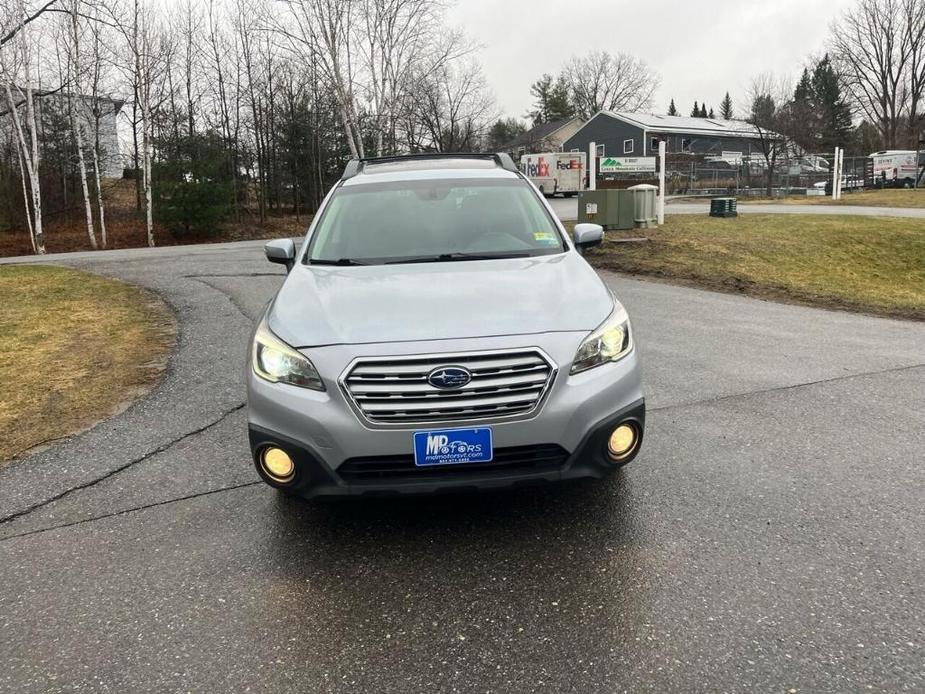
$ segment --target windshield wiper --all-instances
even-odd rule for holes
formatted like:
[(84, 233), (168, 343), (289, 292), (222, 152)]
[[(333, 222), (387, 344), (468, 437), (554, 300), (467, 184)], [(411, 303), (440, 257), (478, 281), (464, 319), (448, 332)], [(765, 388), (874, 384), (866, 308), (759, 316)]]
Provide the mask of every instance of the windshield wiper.
[(411, 257), (391, 260), (386, 263), (388, 264), (421, 263), (480, 260), (518, 258), (529, 257), (530, 253), (522, 252), (476, 253), (453, 252), (434, 255)]
[(367, 263), (349, 258), (341, 258), (337, 259), (309, 259), (309, 264), (316, 265), (352, 266), (369, 265)]

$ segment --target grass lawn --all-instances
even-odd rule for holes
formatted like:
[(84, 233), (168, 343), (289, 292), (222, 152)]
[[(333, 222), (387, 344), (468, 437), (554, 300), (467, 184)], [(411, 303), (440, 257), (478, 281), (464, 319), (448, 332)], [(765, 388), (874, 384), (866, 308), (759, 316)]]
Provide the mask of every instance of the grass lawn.
[(34, 446), (76, 432), (112, 414), (149, 389), (160, 377), (175, 338), (175, 318), (154, 295), (125, 283), (66, 268), (34, 265), (30, 266), (0, 266), (0, 464)]
[(842, 205), (847, 206), (864, 206), (910, 208), (925, 208), (925, 188), (917, 189), (898, 189), (866, 190), (854, 192), (844, 191), (841, 200), (833, 201), (830, 196), (795, 196), (771, 199), (761, 199), (739, 198), (739, 204), (757, 203), (774, 204)]
[[(825, 215), (774, 215), (750, 214), (731, 219), (713, 218), (706, 215), (670, 215), (661, 228), (606, 233), (608, 240), (601, 248), (590, 251), (586, 258), (596, 267), (633, 274), (658, 276), (709, 288), (826, 307), (843, 308), (892, 316), (925, 319), (925, 219), (910, 219)], [(645, 243), (614, 243), (620, 237), (648, 237)]]

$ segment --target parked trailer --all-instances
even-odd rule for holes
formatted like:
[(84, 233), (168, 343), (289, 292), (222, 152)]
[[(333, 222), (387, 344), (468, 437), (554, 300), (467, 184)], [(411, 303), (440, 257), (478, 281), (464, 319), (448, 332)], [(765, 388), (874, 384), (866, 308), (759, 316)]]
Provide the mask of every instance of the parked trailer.
[(887, 185), (910, 188), (914, 186), (915, 179), (919, 172), (921, 163), (917, 161), (917, 152), (908, 150), (888, 150), (874, 153), (869, 156), (872, 162), (873, 185)]
[(582, 152), (554, 152), (538, 154), (526, 154), (521, 157), (521, 170), (527, 178), (531, 180), (544, 195), (549, 196), (559, 193), (568, 196), (574, 196), (585, 189), (586, 159), (586, 154)]

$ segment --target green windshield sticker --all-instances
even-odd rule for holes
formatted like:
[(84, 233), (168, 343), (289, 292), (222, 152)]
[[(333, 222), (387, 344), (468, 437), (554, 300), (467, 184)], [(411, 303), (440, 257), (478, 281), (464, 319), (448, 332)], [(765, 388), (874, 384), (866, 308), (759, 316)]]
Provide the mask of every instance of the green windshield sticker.
[(546, 245), (555, 245), (557, 242), (555, 236), (552, 232), (534, 232), (534, 238), (535, 240), (542, 243)]

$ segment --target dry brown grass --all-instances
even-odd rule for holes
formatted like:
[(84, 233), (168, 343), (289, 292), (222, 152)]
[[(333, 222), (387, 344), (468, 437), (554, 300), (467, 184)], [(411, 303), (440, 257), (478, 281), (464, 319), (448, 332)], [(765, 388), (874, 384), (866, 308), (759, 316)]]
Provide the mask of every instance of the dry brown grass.
[(771, 199), (765, 198), (740, 198), (739, 203), (789, 204), (890, 207), (901, 208), (925, 208), (925, 188), (918, 189), (898, 189), (866, 190), (854, 192), (844, 191), (841, 200), (833, 201), (830, 196), (795, 196)]
[(175, 319), (165, 305), (151, 293), (125, 283), (66, 268), (46, 266), (0, 266), (0, 463), (40, 444), (74, 433), (118, 411), (154, 385), (162, 374), (176, 334)]
[(827, 307), (842, 308), (892, 316), (925, 319), (925, 219), (911, 219), (826, 215), (774, 215), (750, 214), (731, 219), (718, 219), (703, 215), (670, 215), (662, 228), (630, 231), (626, 235), (648, 237), (647, 242), (619, 244), (612, 241), (622, 232), (608, 232), (609, 241), (600, 249), (588, 252), (588, 259), (594, 266), (629, 273), (662, 277), (710, 288)]
[[(188, 234), (172, 234), (160, 225), (155, 224), (155, 241), (157, 246), (166, 246), (273, 238), (305, 235), (312, 215), (302, 214), (298, 219), (293, 215), (271, 216), (262, 223), (254, 212), (245, 211), (241, 222), (227, 221), (212, 233)], [(108, 179), (103, 185), (106, 207), (108, 240), (107, 249), (146, 247), (147, 243), (144, 221), (135, 208), (134, 181), (122, 179)], [(82, 206), (67, 215), (46, 218), (46, 250), (51, 253), (91, 250)], [(26, 230), (0, 233), (0, 257), (7, 257), (33, 254)]]

